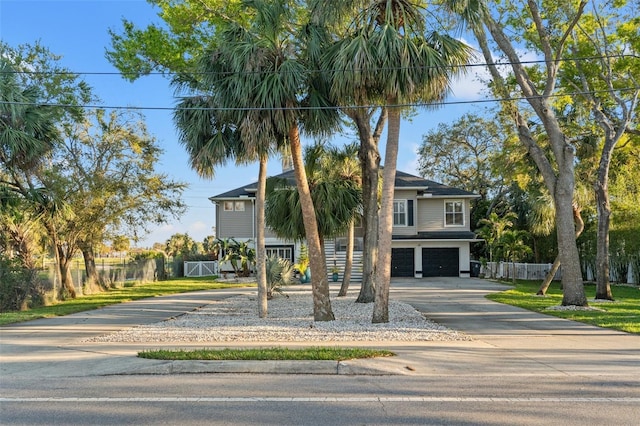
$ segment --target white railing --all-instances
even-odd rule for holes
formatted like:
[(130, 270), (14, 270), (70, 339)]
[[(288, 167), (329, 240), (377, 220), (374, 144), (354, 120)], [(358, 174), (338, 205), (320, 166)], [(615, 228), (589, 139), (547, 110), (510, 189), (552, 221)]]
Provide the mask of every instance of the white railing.
[[(551, 263), (543, 264), (519, 263), (503, 262), (488, 262), (486, 266), (481, 268), (481, 274), (485, 274), (485, 277), (506, 278), (510, 279), (514, 277), (514, 268), (515, 270), (515, 278), (525, 280), (543, 280), (551, 269), (552, 265)], [(554, 280), (561, 280), (561, 266), (554, 276)]]
[[(540, 280), (544, 279), (551, 268), (552, 264), (515, 263), (515, 278), (523, 280)], [(514, 272), (514, 265), (510, 262), (488, 262), (486, 266), (482, 266), (480, 272), (486, 277), (491, 277), (505, 279), (512, 279)], [(629, 263), (626, 282), (630, 284), (634, 284), (633, 264)], [(586, 266), (586, 277), (584, 277), (587, 281), (591, 281), (595, 280), (595, 275), (590, 267)], [(561, 280), (561, 266), (554, 276), (554, 280)], [(610, 272), (610, 281), (615, 282), (618, 280), (611, 269)]]
[(218, 275), (218, 261), (184, 261), (184, 277), (198, 277)]

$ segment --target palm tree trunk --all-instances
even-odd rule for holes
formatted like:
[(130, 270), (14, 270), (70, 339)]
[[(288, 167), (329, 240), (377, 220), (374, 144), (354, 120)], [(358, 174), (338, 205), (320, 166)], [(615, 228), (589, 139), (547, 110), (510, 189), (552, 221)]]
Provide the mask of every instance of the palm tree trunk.
[(335, 319), (331, 306), (325, 256), (321, 245), (314, 206), (307, 179), (303, 158), (298, 126), (295, 124), (289, 131), (289, 138), (296, 182), (300, 200), (309, 255), (309, 262), (311, 270), (311, 281), (315, 321), (327, 321)]
[[(383, 174), (383, 184), (378, 238), (379, 246), (376, 269), (376, 276), (375, 297), (372, 323), (385, 323), (389, 321), (388, 309), (391, 266), (391, 255), (393, 220), (393, 203), (400, 128), (400, 108), (390, 108), (388, 114), (388, 131)], [(394, 98), (387, 103), (391, 105), (396, 103)]]
[(266, 266), (265, 228), (265, 200), (267, 167), (267, 156), (261, 155), (259, 161), (259, 168), (258, 185), (256, 197), (256, 265), (257, 271), (256, 271), (258, 286), (258, 306), (259, 318), (265, 318), (268, 314)]
[(349, 226), (347, 238), (347, 247), (346, 254), (345, 265), (341, 287), (337, 297), (342, 297), (346, 296), (351, 278), (353, 262), (354, 241), (355, 235), (355, 227), (353, 219)]

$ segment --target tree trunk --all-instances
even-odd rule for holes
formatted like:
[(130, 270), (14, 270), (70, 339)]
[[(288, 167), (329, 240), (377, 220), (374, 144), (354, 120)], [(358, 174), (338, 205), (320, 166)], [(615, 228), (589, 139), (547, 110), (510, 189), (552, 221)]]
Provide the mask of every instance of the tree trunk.
[(59, 243), (56, 248), (58, 252), (59, 259), (58, 266), (60, 273), (61, 282), (61, 286), (59, 290), (58, 297), (60, 300), (64, 300), (68, 297), (72, 298), (76, 298), (76, 293), (70, 269), (70, 265), (71, 257), (68, 252), (66, 254), (64, 249)]
[(96, 266), (93, 245), (86, 243), (80, 245), (80, 249), (82, 253), (85, 267), (86, 279), (84, 286), (85, 294), (92, 293), (101, 290), (102, 284)]
[(355, 233), (355, 227), (353, 219), (349, 226), (347, 238), (347, 247), (346, 254), (345, 265), (341, 287), (337, 297), (343, 297), (347, 295), (347, 293), (351, 278), (353, 262), (354, 243)]
[(59, 300), (64, 300), (67, 295), (74, 299), (76, 296), (75, 288), (74, 288), (71, 274), (69, 268), (69, 259), (65, 254), (64, 248), (58, 237), (57, 231), (54, 225), (46, 219), (45, 224), (53, 249), (55, 258), (55, 266), (56, 282), (61, 284), (57, 291), (54, 286), (54, 292)]
[(597, 236), (596, 271), (596, 293), (595, 298), (600, 299), (613, 300), (609, 278), (609, 264), (610, 260), (609, 251), (609, 237), (611, 210), (608, 190), (609, 172), (611, 159), (614, 148), (622, 136), (622, 130), (618, 129), (617, 133), (607, 118), (599, 110), (594, 112), (599, 123), (605, 133), (605, 139), (603, 149), (601, 154), (597, 174), (597, 180), (594, 186), (595, 190), (598, 219)]
[[(559, 258), (562, 265), (562, 278), (563, 296), (562, 305), (586, 306), (587, 302), (582, 277), (575, 235), (576, 231), (573, 210), (573, 192), (574, 186), (573, 165), (565, 167), (560, 166), (554, 196), (554, 200), (556, 208), (556, 223)], [(573, 155), (570, 155), (567, 160), (573, 162)], [(571, 149), (567, 147), (565, 151)]]
[(606, 180), (602, 183), (599, 178), (595, 185), (596, 200), (598, 219), (597, 236), (596, 269), (596, 299), (602, 299), (613, 300), (609, 278), (610, 273), (609, 260), (609, 233), (611, 210), (610, 206)]
[[(540, 287), (536, 295), (545, 295), (556, 273), (560, 266), (560, 258), (561, 257), (557, 256), (552, 265), (551, 269), (547, 274)], [(584, 222), (581, 216), (581, 208), (575, 201), (573, 204), (573, 211), (575, 227), (575, 235), (576, 239), (580, 236), (584, 229)]]
[(561, 257), (557, 256), (554, 261), (551, 268), (547, 274), (540, 287), (536, 294), (542, 296), (546, 295), (546, 293), (556, 273), (560, 266), (560, 258)]
[(269, 298), (266, 274), (266, 258), (265, 235), (265, 201), (267, 170), (267, 156), (260, 155), (259, 168), (258, 185), (256, 197), (256, 265), (257, 271), (256, 271), (258, 286), (258, 308), (259, 318), (265, 318), (268, 314), (268, 304), (267, 299)]
[[(389, 111), (388, 130), (383, 173), (383, 185), (380, 216), (379, 221), (379, 245), (376, 269), (376, 276), (375, 297), (372, 323), (384, 323), (389, 322), (388, 306), (391, 269), (391, 254), (393, 223), (393, 206), (398, 149), (401, 117), (399, 108), (391, 108)], [(396, 99), (392, 99), (389, 103), (394, 104)]]
[[(548, 139), (549, 146), (553, 155), (549, 158), (546, 151), (532, 134), (528, 121), (519, 111), (515, 104), (507, 102), (507, 108), (514, 116), (519, 138), (536, 164), (555, 202), (558, 249), (562, 267), (563, 305), (587, 306), (587, 302), (583, 285), (578, 252), (576, 243), (572, 209), (574, 185), (574, 149), (568, 142), (557, 119), (554, 109), (549, 103), (550, 95), (554, 92), (559, 64), (551, 59), (559, 55), (564, 47), (562, 43), (551, 44), (551, 37), (540, 37), (540, 49), (546, 54), (546, 85), (541, 89), (533, 84), (525, 66), (521, 63), (518, 50), (514, 48), (513, 40), (505, 34), (503, 27), (490, 16), (485, 16), (484, 22), (497, 45), (510, 61), (516, 82), (543, 125)], [(502, 76), (495, 65), (486, 45), (482, 49), (499, 94), (506, 97), (510, 96)], [(539, 34), (546, 34), (545, 22), (534, 2), (529, 2), (528, 10)], [(564, 30), (568, 32), (577, 24), (577, 19), (583, 12), (586, 2), (581, 2), (575, 12), (574, 18)], [(485, 33), (479, 25), (473, 28), (480, 41), (485, 39)]]
[(370, 303), (374, 301), (375, 275), (378, 246), (378, 195), (380, 155), (378, 149), (378, 142), (387, 117), (386, 109), (382, 110), (373, 134), (372, 135), (369, 115), (363, 108), (350, 112), (350, 116), (357, 126), (360, 142), (360, 147), (358, 155), (361, 163), (362, 173), (363, 215), (362, 220), (364, 233), (363, 238), (363, 271), (361, 288), (356, 303)]
[(309, 256), (309, 264), (311, 271), (311, 281), (315, 321), (327, 321), (335, 319), (331, 306), (325, 256), (321, 244), (313, 201), (311, 195), (304, 165), (298, 125), (293, 125), (289, 131), (289, 139), (297, 186), (301, 206)]

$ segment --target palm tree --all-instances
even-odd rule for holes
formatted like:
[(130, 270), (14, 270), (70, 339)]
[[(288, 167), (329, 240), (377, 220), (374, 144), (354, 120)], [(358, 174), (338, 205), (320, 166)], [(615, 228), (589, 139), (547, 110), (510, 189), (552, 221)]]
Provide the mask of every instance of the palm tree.
[[(505, 232), (513, 226), (513, 222), (517, 217), (516, 213), (510, 212), (506, 213), (502, 218), (494, 211), (492, 211), (488, 218), (480, 219), (479, 224), (483, 226), (477, 231), (479, 236), (484, 240), (488, 248), (489, 254), (489, 263), (493, 263), (495, 259), (496, 251), (500, 244), (501, 239)], [(490, 277), (495, 279), (496, 269), (490, 266)]]
[[(318, 232), (321, 240), (344, 234), (352, 224), (361, 207), (361, 194), (357, 180), (340, 170), (337, 165), (338, 161), (344, 163), (343, 153), (332, 147), (328, 147), (320, 142), (305, 149), (305, 166), (318, 224)], [(274, 179), (269, 182), (270, 188), (267, 195), (266, 216), (268, 225), (279, 237), (294, 240), (302, 240), (305, 236), (303, 212), (298, 191), (294, 190), (286, 179)]]
[[(432, 32), (427, 34), (423, 10), (417, 3), (407, 0), (376, 0), (368, 3), (353, 22), (353, 29), (331, 49), (332, 91), (338, 99), (344, 93), (359, 93), (360, 100), (383, 103), (388, 108), (388, 124), (383, 176), (383, 185), (378, 236), (379, 244), (376, 264), (374, 322), (388, 322), (388, 296), (391, 267), (391, 245), (393, 221), (393, 199), (400, 126), (403, 105), (419, 102), (430, 103), (443, 99), (448, 90), (450, 80), (470, 58), (472, 52), (468, 46), (448, 36)], [(362, 2), (343, 2), (351, 8)]]
[[(228, 134), (235, 134), (244, 151), (266, 162), (268, 147), (287, 141), (290, 148), (301, 205), (304, 212), (305, 232), (311, 259), (310, 264), (313, 276), (314, 319), (319, 320), (330, 320), (334, 318), (330, 302), (326, 267), (318, 233), (316, 218), (304, 168), (300, 135), (301, 125), (308, 133), (330, 133), (338, 124), (337, 113), (330, 109), (316, 107), (329, 105), (322, 94), (321, 79), (308, 73), (307, 61), (314, 55), (304, 50), (301, 41), (322, 36), (310, 25), (300, 26), (304, 15), (295, 1), (282, 0), (267, 2), (255, 0), (244, 2), (245, 7), (250, 10), (252, 18), (248, 24), (230, 23), (220, 34), (220, 40), (216, 49), (207, 53), (199, 63), (203, 71), (201, 88), (213, 95), (208, 106), (216, 111), (202, 111), (193, 115), (215, 115), (218, 119), (214, 128)], [(204, 161), (222, 157), (228, 144), (218, 143), (214, 156), (205, 156)], [(259, 270), (264, 269), (264, 251), (259, 256)], [(257, 242), (259, 252), (263, 250), (264, 240)], [(204, 119), (202, 127), (210, 126), (210, 121)], [(261, 184), (266, 173), (261, 167)], [(259, 286), (266, 289), (266, 281)], [(265, 229), (258, 224), (258, 229)]]
[(511, 261), (512, 265), (512, 280), (515, 284), (516, 275), (515, 262), (524, 256), (530, 254), (532, 251), (530, 247), (524, 243), (524, 239), (528, 236), (528, 232), (523, 230), (506, 230), (500, 238), (500, 244), (503, 250), (503, 253), (506, 259)]
[[(329, 175), (328, 178), (337, 183), (347, 183), (349, 188), (354, 186), (362, 189), (362, 169), (358, 161), (358, 157), (359, 147), (355, 144), (349, 144), (340, 149), (330, 149), (325, 166), (324, 166)], [(349, 223), (347, 234), (347, 246), (344, 271), (340, 290), (338, 296), (346, 296), (352, 275), (355, 232), (355, 223), (356, 217), (352, 217)], [(354, 215), (361, 216), (359, 211), (362, 205), (362, 200), (358, 207), (358, 211), (354, 210)]]
[(56, 124), (59, 117), (53, 108), (40, 105), (41, 91), (34, 85), (24, 86), (17, 80), (15, 70), (5, 57), (0, 57), (0, 109), (0, 172), (2, 176), (0, 183), (0, 192), (21, 198), (29, 203), (42, 220), (49, 235), (56, 259), (56, 279), (61, 285), (58, 292), (60, 296), (68, 295), (74, 299), (76, 295), (70, 274), (63, 263), (59, 250), (62, 245), (58, 233), (53, 224), (55, 217), (64, 207), (64, 200), (52, 197), (52, 191), (33, 183), (39, 181), (37, 176), (44, 160), (49, 157), (56, 143), (61, 140), (61, 134)]

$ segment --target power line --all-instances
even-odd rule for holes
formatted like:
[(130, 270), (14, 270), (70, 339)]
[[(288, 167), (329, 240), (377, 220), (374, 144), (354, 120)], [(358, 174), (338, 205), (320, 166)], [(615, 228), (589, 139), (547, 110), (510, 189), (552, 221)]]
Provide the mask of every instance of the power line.
[[(33, 102), (0, 101), (0, 105), (29, 106), (68, 108), (100, 109), (115, 110), (136, 110), (159, 111), (203, 111), (207, 110), (214, 111), (298, 111), (323, 110), (366, 109), (384, 107), (388, 108), (437, 107), (451, 105), (461, 105), (529, 100), (581, 95), (594, 95), (600, 93), (610, 93), (608, 89), (589, 91), (580, 91), (548, 95), (511, 97), (437, 102), (419, 102), (396, 104), (339, 105), (325, 106), (267, 107), (161, 107), (82, 104), (41, 103)], [(639, 91), (636, 87), (614, 89), (617, 92)]]
[[(186, 69), (178, 72), (172, 71), (139, 72), (131, 71), (127, 72), (89, 71), (42, 71), (20, 70), (6, 70), (0, 71), (0, 74), (43, 75), (112, 76), (141, 76), (159, 75), (164, 77), (169, 76), (176, 76), (185, 74), (194, 75), (243, 75), (266, 74), (275, 74), (274, 70), (238, 71), (240, 72), (220, 71), (207, 72)], [(501, 67), (502, 66), (510, 66), (515, 64), (524, 65), (542, 64), (548, 62), (543, 59), (530, 60), (514, 62), (506, 61), (491, 63), (473, 63), (461, 65), (448, 65), (450, 64), (427, 66), (383, 67), (375, 67), (364, 70), (360, 69), (330, 69), (326, 70), (318, 69), (312, 69), (307, 71), (310, 73), (354, 73), (388, 71), (397, 71), (413, 69), (419, 69), (423, 70), (449, 68), (455, 69), (462, 68), (468, 68), (485, 67), (489, 65)], [(561, 58), (550, 62), (588, 61), (593, 60), (623, 58), (631, 58), (638, 59), (640, 56), (635, 54), (618, 54), (614, 55), (605, 55), (571, 58)], [(295, 71), (286, 71), (286, 73), (292, 73)]]

